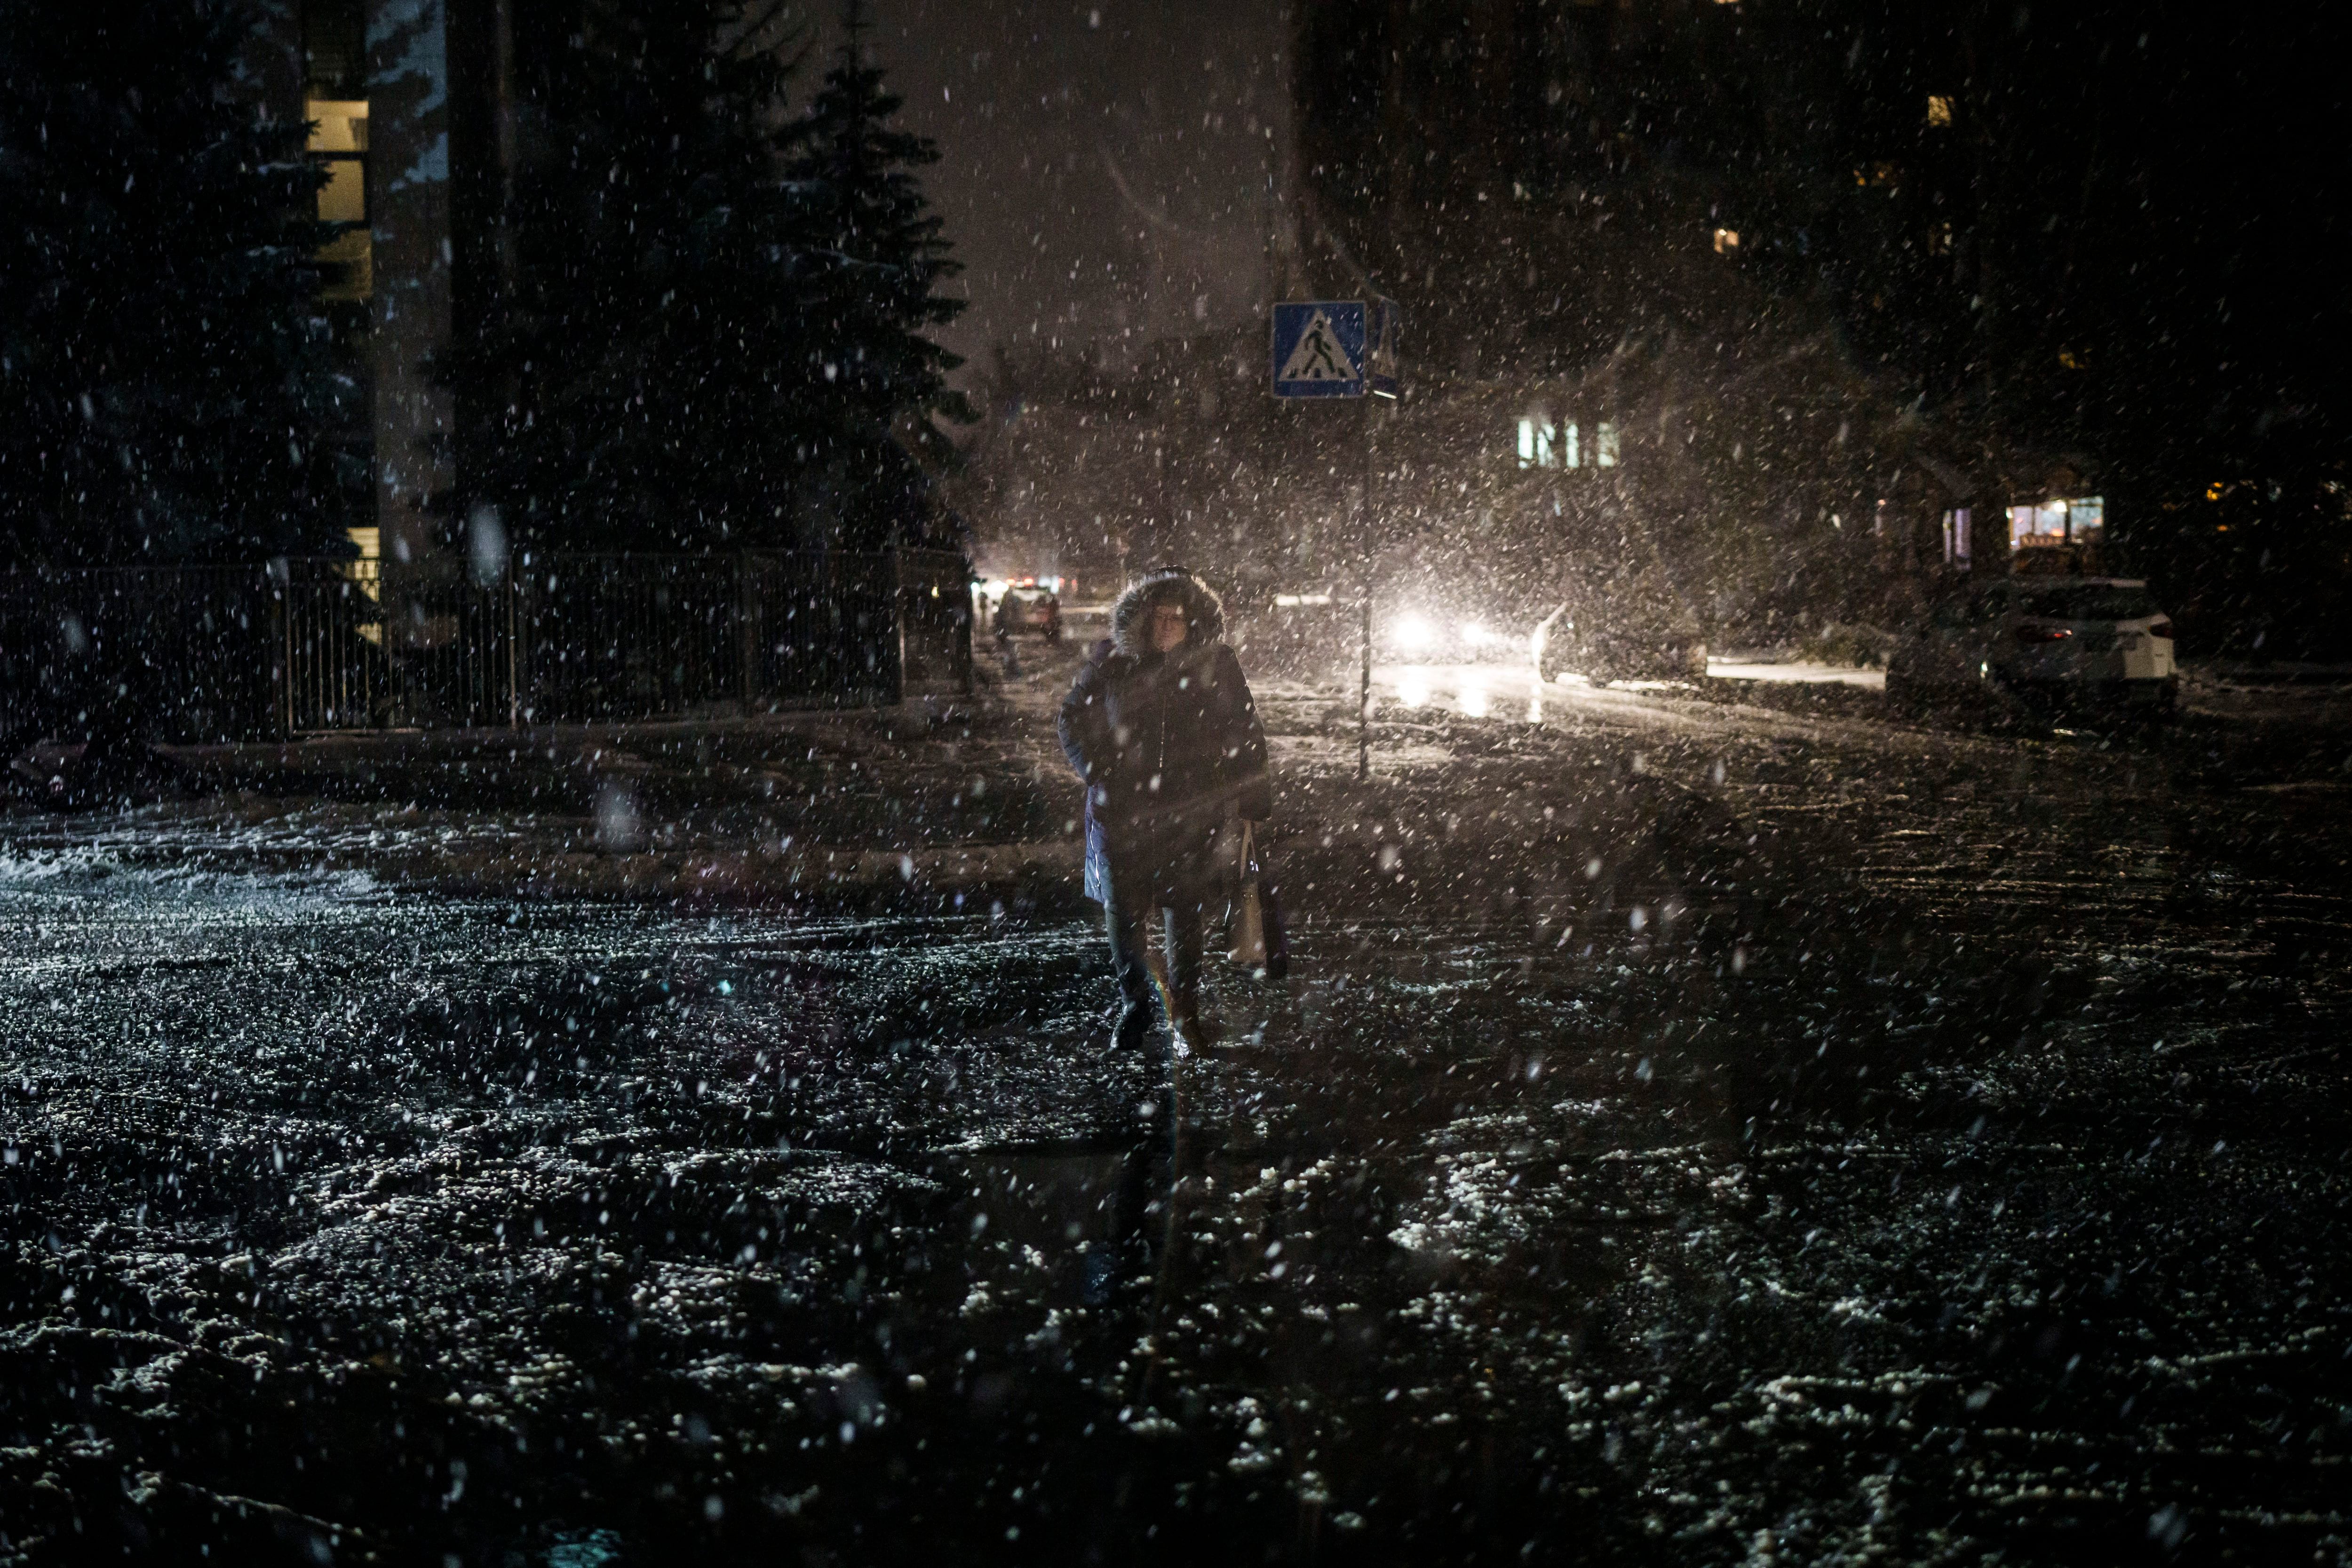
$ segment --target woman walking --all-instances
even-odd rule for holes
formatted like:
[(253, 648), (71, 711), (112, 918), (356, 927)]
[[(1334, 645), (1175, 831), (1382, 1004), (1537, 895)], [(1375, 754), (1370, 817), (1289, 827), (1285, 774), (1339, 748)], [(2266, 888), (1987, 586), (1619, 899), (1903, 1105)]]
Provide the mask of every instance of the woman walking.
[(1223, 617), (1218, 595), (1185, 568), (1168, 566), (1152, 572), (1123, 591), (1111, 611), (1111, 636), (1093, 647), (1061, 706), (1058, 732), (1066, 753), (1086, 785), (1087, 892), (1102, 903), (1123, 1007), (1112, 1037), (1118, 1047), (1139, 1046), (1152, 1029), (1151, 980), (1142, 944), (1143, 917), (1155, 907), (1162, 912), (1168, 981), (1164, 1006), (1171, 1029), (1190, 1047), (1212, 1044), (1217, 1029), (1200, 1010), (1204, 906), (1223, 890), (1224, 861), (1239, 823), (1270, 817), (1272, 800), (1265, 740), (1239, 660), (1222, 638)]

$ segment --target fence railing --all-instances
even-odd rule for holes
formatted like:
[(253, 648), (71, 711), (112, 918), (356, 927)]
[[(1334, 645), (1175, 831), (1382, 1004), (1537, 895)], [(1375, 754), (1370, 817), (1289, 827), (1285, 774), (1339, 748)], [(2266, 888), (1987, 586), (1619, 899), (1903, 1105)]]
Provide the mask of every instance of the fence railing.
[(380, 562), (289, 562), (273, 576), (281, 636), (278, 650), (282, 668), (276, 727), (285, 731), (505, 723), (515, 718), (513, 592), (505, 582), (484, 587), (444, 574), (384, 574)]
[(902, 551), (881, 554), (753, 552), (712, 556), (519, 552), (489, 584), (446, 566), (397, 568), (377, 561), (279, 560), (266, 566), (48, 570), (0, 574), (0, 740), (86, 731), (92, 703), (115, 701), (169, 739), (197, 742), (334, 730), (591, 721), (894, 702), (911, 691), (971, 689), (969, 568), (954, 552)]
[(558, 554), (520, 560), (513, 574), (514, 614), (524, 633), (518, 700), (530, 719), (585, 721), (694, 712), (745, 698), (738, 622), (749, 568), (743, 558)]

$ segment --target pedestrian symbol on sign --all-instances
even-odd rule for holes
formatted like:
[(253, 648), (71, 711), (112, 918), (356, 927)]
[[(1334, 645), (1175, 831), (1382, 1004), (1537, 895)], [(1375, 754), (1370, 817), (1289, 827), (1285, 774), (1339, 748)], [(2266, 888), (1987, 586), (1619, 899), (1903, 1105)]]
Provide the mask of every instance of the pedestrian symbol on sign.
[(1275, 394), (1286, 397), (1360, 397), (1365, 394), (1366, 311), (1362, 301), (1287, 301), (1274, 306), (1273, 363)]
[(1303, 333), (1278, 376), (1283, 381), (1352, 381), (1358, 378), (1355, 365), (1346, 363), (1327, 312), (1318, 309), (1313, 312)]

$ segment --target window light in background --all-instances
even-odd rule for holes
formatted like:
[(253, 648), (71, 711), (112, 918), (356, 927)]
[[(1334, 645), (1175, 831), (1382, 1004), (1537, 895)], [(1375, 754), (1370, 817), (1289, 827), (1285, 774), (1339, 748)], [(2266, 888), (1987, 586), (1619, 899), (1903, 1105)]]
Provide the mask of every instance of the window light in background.
[(322, 166), (328, 178), (317, 194), (317, 215), (321, 222), (355, 225), (320, 247), (316, 258), (330, 268), (320, 298), (331, 300), (365, 300), (372, 293), (372, 239), (369, 232), (365, 157), (368, 142), (368, 100), (312, 98), (306, 101), (305, 113), (311, 125), (307, 150)]
[(1555, 468), (1560, 466), (1556, 429), (1547, 415), (1522, 416), (1517, 422), (1518, 437), (1517, 447), (1519, 467)]
[(2009, 509), (2011, 546), (2020, 549), (2096, 542), (2104, 532), (2104, 500), (2103, 496), (2055, 500), (2038, 505), (2014, 506)]
[(1517, 425), (1517, 450), (1519, 468), (1575, 468), (1589, 465), (1598, 467), (1615, 466), (1618, 461), (1618, 427), (1610, 421), (1597, 425), (1590, 450), (1584, 446), (1579, 423), (1570, 420), (1555, 426), (1547, 415), (1537, 414), (1519, 416)]

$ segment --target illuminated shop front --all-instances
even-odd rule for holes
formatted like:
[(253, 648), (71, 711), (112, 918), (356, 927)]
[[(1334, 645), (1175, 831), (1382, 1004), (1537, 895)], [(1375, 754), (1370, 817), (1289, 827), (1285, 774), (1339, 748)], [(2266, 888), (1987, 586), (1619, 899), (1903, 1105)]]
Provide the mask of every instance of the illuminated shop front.
[(2104, 535), (2104, 497), (2091, 496), (2010, 507), (2010, 542), (2013, 551), (2068, 546), (2096, 546)]

